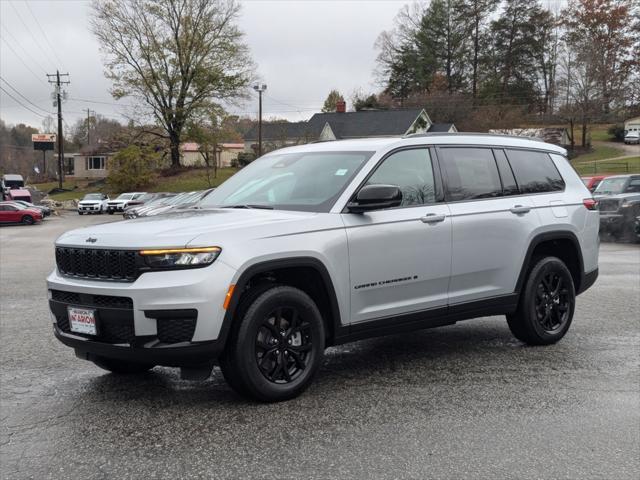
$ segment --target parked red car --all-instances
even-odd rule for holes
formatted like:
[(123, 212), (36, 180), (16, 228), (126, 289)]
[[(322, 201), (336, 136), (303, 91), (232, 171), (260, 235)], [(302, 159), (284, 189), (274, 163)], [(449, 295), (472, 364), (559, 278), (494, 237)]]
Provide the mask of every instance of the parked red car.
[(23, 205), (12, 202), (0, 202), (0, 224), (17, 223), (21, 223), (27, 225), (31, 225), (42, 221), (42, 213), (38, 210), (26, 207)]
[(597, 188), (601, 181), (609, 175), (595, 175), (593, 176), (588, 176), (582, 177), (583, 182), (588, 189), (592, 192)]

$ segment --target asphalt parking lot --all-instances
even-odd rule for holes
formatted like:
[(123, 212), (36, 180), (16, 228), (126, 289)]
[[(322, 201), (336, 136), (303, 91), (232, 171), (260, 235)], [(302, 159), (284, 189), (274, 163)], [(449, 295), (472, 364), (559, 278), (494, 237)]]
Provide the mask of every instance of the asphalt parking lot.
[(503, 317), (491, 317), (427, 331), (363, 341), (328, 350), (324, 366), (314, 384), (302, 397), (285, 403), (266, 405), (243, 402), (226, 386), (218, 369), (205, 383), (180, 381), (177, 369), (156, 368), (147, 375), (119, 378), (75, 357), (72, 351), (57, 342), (52, 334), (44, 279), (54, 264), (52, 242), (64, 229), (116, 219), (108, 216), (81, 217), (69, 214), (34, 227), (0, 227), (0, 470), (2, 479), (221, 478), (306, 478), (565, 479), (637, 479), (640, 471), (640, 247), (602, 243), (599, 281), (579, 299), (571, 331), (559, 344), (549, 347), (527, 347), (512, 338)]

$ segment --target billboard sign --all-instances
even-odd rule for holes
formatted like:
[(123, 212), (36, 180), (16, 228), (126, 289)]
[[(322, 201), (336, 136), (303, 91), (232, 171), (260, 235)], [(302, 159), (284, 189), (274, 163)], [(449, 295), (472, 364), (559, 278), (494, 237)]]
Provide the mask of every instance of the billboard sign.
[(41, 134), (32, 134), (32, 141), (34, 146), (34, 150), (40, 150), (45, 151), (50, 150), (54, 150), (56, 139), (56, 134), (43, 133)]

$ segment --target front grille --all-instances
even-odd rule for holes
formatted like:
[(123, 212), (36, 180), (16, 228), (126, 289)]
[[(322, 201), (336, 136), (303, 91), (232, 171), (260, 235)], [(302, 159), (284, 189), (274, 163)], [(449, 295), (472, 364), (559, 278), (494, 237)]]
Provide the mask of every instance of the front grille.
[[(135, 334), (133, 314), (133, 303), (131, 298), (114, 296), (96, 295), (56, 290), (51, 290), (51, 309), (55, 316), (58, 327), (64, 332), (108, 343), (132, 343), (135, 339)], [(70, 330), (67, 308), (68, 305), (96, 308), (98, 331), (97, 336), (79, 334)]]
[(604, 199), (606, 200), (600, 200), (598, 203), (600, 212), (601, 211), (617, 211), (619, 207), (619, 201), (617, 200), (608, 200)]
[(133, 309), (133, 303), (131, 298), (126, 297), (86, 294), (56, 290), (51, 290), (51, 299), (55, 301), (78, 306), (87, 306), (122, 309)]
[(137, 262), (138, 255), (136, 251), (94, 249), (61, 247), (56, 247), (56, 261), (58, 269), (62, 275), (102, 280), (133, 281), (141, 274)]

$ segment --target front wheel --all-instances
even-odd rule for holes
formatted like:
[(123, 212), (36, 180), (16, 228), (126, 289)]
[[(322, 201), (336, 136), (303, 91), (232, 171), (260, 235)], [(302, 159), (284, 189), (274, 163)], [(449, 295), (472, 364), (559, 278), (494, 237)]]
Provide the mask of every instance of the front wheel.
[(223, 375), (232, 388), (241, 395), (261, 401), (270, 402), (286, 400), (296, 397), (308, 387), (322, 362), (324, 353), (325, 339), (323, 319), (315, 303), (304, 291), (288, 286), (274, 286), (253, 296), (250, 291), (238, 310), (241, 316), (237, 326), (231, 334), (227, 348), (220, 362)]
[(563, 261), (555, 257), (543, 257), (535, 260), (534, 266), (530, 271), (521, 294), (518, 308), (515, 313), (507, 316), (508, 325), (514, 336), (520, 340), (530, 345), (546, 345), (556, 343), (565, 335), (571, 324), (575, 308), (575, 290), (572, 276)]
[(22, 218), (22, 223), (26, 225), (30, 225), (34, 224), (35, 221), (33, 217), (29, 215), (24, 215)]
[(101, 357), (97, 357), (92, 360), (95, 365), (103, 369), (116, 374), (130, 374), (143, 373), (153, 368), (153, 365), (128, 362), (120, 360)]

